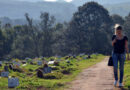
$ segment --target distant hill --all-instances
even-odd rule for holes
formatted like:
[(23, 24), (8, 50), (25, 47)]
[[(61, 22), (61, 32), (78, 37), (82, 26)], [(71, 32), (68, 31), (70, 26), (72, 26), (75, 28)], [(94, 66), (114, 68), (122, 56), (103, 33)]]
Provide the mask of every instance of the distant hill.
[[(36, 20), (38, 20), (40, 16), (40, 12), (48, 12), (56, 17), (57, 22), (62, 22), (71, 20), (73, 13), (77, 11), (78, 6), (82, 5), (82, 4), (87, 2), (91, 0), (73, 0), (73, 2), (69, 3), (64, 2), (63, 0), (56, 2), (44, 2), (46, 1), (38, 2), (30, 2), (22, 1), (22, 2), (14, 0), (0, 0), (0, 21), (4, 22), (4, 23), (8, 22), (12, 22), (14, 24), (24, 24), (26, 21), (22, 19), (25, 19), (24, 15), (25, 13), (29, 13), (30, 17), (31, 17)], [(118, 14), (122, 16), (127, 16), (130, 11), (130, 1), (128, 0), (97, 0), (93, 0), (95, 1), (99, 1), (97, 2), (101, 4), (106, 8), (107, 8), (111, 15), (112, 14)], [(11, 19), (15, 20), (13, 21), (9, 20)], [(105, 4), (108, 2), (109, 2), (109, 4)], [(5, 18), (8, 17), (10, 18)]]
[(99, 3), (103, 5), (104, 4), (116, 4), (123, 3), (130, 2), (130, 0), (74, 0), (71, 2), (77, 6), (83, 5), (85, 3), (90, 1), (94, 1)]
[(118, 14), (124, 17), (125, 16), (129, 14), (130, 12), (130, 2), (128, 2), (126, 3), (113, 4), (105, 4), (104, 7), (107, 8), (111, 15), (112, 14)]
[(4, 0), (2, 1), (0, 0), (0, 17), (6, 16), (7, 17), (12, 18), (10, 19), (24, 18), (24, 15), (26, 12), (29, 13), (30, 16), (36, 19), (38, 19), (40, 15), (40, 12), (49, 12), (50, 14), (55, 16), (57, 20), (57, 21), (61, 21), (61, 22), (65, 21), (69, 21), (71, 18), (73, 14), (73, 12), (77, 11), (76, 10), (76, 6), (72, 4), (68, 3), (56, 2), (34, 2), (36, 3), (30, 2), (22, 2), (11, 0), (12, 1), (8, 0)]
[[(92, 0), (97, 2), (98, 2), (98, 3), (103, 5), (110, 13), (111, 14), (118, 14), (124, 17), (130, 13), (130, 0), (117, 0), (119, 1), (115, 0)], [(72, 3), (76, 5), (77, 7), (84, 4), (85, 3), (89, 2), (87, 1), (93, 1), (91, 0), (74, 0)]]

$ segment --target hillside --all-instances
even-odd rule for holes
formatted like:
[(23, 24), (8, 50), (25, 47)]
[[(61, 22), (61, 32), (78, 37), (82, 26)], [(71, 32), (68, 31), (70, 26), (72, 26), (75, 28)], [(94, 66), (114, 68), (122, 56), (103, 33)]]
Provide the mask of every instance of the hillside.
[[(124, 17), (124, 16), (128, 15), (128, 14), (130, 11), (130, 1), (128, 0), (120, 0), (116, 1), (116, 0), (115, 1), (111, 0), (103, 0), (105, 1), (101, 0), (93, 0), (101, 4), (107, 9), (109, 9), (107, 10), (111, 13), (109, 14), (118, 14)], [(91, 0), (73, 0), (75, 1), (71, 2), (77, 6), (79, 6), (89, 1), (93, 1)]]
[(122, 3), (111, 5), (113, 4), (105, 4), (104, 7), (106, 7), (110, 13), (111, 14), (118, 14), (124, 17), (125, 16), (129, 14), (130, 12), (130, 2), (126, 2), (128, 3)]
[(74, 0), (71, 2), (77, 6), (79, 6), (85, 3), (90, 1), (94, 1), (99, 3), (103, 5), (106, 4), (116, 4), (123, 3), (130, 2), (129, 0)]
[(35, 2), (37, 3), (29, 2), (23, 2), (15, 1), (7, 2), (8, 0), (4, 1), (0, 1), (0, 17), (6, 16), (7, 17), (12, 18), (10, 19), (24, 18), (24, 15), (26, 12), (30, 14), (30, 16), (36, 19), (38, 19), (40, 15), (40, 12), (49, 12), (50, 14), (55, 16), (58, 22), (59, 21), (65, 21), (63, 20), (67, 21), (71, 19), (70, 18), (72, 17), (73, 12), (77, 11), (76, 10), (76, 7), (72, 4), (67, 3), (53, 2), (54, 3), (50, 2)]
[[(82, 5), (84, 3), (90, 1), (88, 0), (74, 0), (73, 2), (69, 3), (61, 1), (55, 2), (47, 2), (43, 1), (35, 2), (17, 1), (13, 0), (3, 0), (5, 1), (0, 0), (0, 17), (3, 17), (5, 18), (0, 18), (0, 22), (1, 21), (4, 23), (9, 22), (11, 21), (6, 18), (5, 17), (8, 17), (13, 20), (13, 24), (24, 24), (25, 22), (26, 21), (22, 19), (25, 19), (24, 15), (26, 12), (29, 13), (30, 17), (31, 17), (36, 20), (38, 20), (41, 12), (48, 12), (56, 17), (57, 22), (62, 22), (71, 20), (71, 16), (72, 17), (74, 12), (76, 12), (78, 6)], [(120, 1), (122, 0), (116, 1), (110, 2), (111, 0), (107, 1), (109, 0), (101, 1), (103, 0), (97, 0), (99, 1), (97, 2), (101, 4), (106, 8), (107, 8), (111, 15), (112, 14), (118, 14), (122, 16), (127, 16), (130, 11), (130, 2), (127, 1), (129, 0)], [(109, 4), (105, 4), (108, 3), (109, 1)], [(124, 3), (121, 3), (122, 2)]]

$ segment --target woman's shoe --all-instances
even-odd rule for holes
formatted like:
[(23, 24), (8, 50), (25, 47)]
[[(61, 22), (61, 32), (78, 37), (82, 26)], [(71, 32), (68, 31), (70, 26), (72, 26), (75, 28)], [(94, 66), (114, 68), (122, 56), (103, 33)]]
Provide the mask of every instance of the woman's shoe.
[(115, 81), (114, 84), (114, 86), (116, 86), (118, 81)]
[(123, 87), (123, 84), (121, 83), (119, 83), (119, 87)]

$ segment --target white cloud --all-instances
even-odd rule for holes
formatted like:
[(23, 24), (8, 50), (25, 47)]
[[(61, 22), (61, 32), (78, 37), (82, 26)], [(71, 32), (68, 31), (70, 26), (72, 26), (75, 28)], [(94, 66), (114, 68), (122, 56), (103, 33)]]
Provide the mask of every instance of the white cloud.
[(70, 2), (74, 0), (65, 0), (66, 2)]
[(56, 0), (43, 0), (45, 1), (54, 2), (58, 0)]

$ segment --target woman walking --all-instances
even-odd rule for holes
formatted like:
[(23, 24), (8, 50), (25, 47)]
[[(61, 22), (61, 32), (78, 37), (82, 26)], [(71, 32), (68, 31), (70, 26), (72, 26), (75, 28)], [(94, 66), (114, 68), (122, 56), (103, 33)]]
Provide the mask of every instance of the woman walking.
[(120, 76), (119, 81), (119, 87), (122, 87), (123, 86), (122, 81), (123, 83), (124, 68), (124, 64), (126, 57), (126, 52), (127, 54), (127, 58), (129, 61), (129, 53), (128, 44), (128, 40), (127, 36), (124, 36), (123, 34), (123, 30), (121, 26), (117, 24), (115, 26), (115, 35), (113, 35), (112, 40), (113, 51), (112, 55), (114, 67), (114, 77), (115, 79), (114, 86), (116, 86), (118, 81), (118, 61), (119, 63)]

